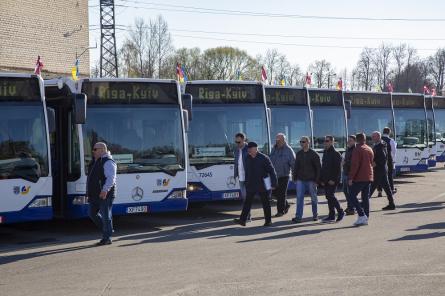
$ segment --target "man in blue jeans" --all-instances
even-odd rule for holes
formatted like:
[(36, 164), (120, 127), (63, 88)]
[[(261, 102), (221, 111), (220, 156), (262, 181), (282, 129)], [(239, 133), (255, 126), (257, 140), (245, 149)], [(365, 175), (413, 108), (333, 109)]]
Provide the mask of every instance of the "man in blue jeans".
[(293, 179), (296, 183), (297, 197), (297, 203), (296, 216), (291, 220), (295, 223), (301, 223), (303, 216), (304, 200), (305, 192), (309, 192), (311, 199), (313, 219), (314, 221), (318, 221), (318, 208), (317, 187), (317, 183), (319, 179), (321, 166), (320, 162), (320, 158), (314, 150), (310, 148), (310, 138), (305, 136), (300, 139), (301, 150), (297, 152), (293, 172)]
[(345, 210), (345, 214), (348, 215), (354, 215), (355, 213), (354, 206), (353, 206), (349, 197), (349, 192), (348, 175), (351, 167), (351, 163), (352, 153), (356, 145), (356, 136), (351, 134), (348, 138), (347, 148), (344, 157), (342, 164), (343, 164), (342, 179), (343, 192), (347, 201), (347, 207)]
[(112, 243), (111, 239), (113, 230), (112, 219), (112, 206), (115, 195), (115, 190), (117, 166), (108, 151), (105, 143), (99, 142), (93, 146), (93, 158), (89, 166), (87, 181), (87, 195), (89, 203), (89, 216), (98, 228), (102, 230), (102, 239), (96, 244), (99, 246), (104, 245), (108, 245)]

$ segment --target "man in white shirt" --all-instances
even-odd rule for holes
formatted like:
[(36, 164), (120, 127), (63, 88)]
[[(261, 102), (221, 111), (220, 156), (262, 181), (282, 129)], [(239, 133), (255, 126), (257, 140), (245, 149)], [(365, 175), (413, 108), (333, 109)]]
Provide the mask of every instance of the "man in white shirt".
[[(245, 171), (246, 163), (248, 152), (246, 140), (246, 135), (242, 133), (237, 133), (235, 136), (235, 141), (236, 147), (235, 151), (234, 172), (234, 178), (238, 179), (240, 187), (241, 195), (242, 200), (244, 201), (246, 197), (245, 176)], [(250, 213), (249, 218), (250, 220)]]

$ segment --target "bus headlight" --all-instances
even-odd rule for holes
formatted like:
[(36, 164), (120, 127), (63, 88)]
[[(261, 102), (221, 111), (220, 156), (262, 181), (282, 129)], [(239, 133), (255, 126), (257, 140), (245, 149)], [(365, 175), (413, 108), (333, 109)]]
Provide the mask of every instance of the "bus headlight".
[(192, 192), (203, 190), (203, 187), (200, 186), (196, 184), (188, 184), (187, 189), (187, 191)]
[(41, 198), (36, 198), (29, 206), (29, 208), (48, 207), (50, 207), (52, 204), (52, 198), (50, 197), (43, 197)]
[(176, 190), (174, 191), (170, 194), (168, 198), (171, 199), (181, 199), (185, 198), (186, 194), (185, 190)]
[(74, 198), (72, 202), (73, 205), (83, 205), (88, 204), (88, 198), (85, 196), (78, 196)]

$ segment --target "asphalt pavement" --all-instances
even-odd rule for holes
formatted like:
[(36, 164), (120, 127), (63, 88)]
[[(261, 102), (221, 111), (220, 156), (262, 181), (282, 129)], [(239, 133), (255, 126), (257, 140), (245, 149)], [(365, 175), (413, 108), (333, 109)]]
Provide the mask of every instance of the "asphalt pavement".
[[(327, 224), (311, 221), (310, 199), (306, 199), (304, 223), (296, 225), (290, 222), (295, 212), (295, 200), (291, 196), (292, 208), (286, 216), (274, 219), (272, 227), (264, 227), (262, 208), (258, 201), (252, 213), (253, 221), (245, 227), (234, 225), (232, 220), (239, 215), (240, 202), (228, 202), (192, 207), (189, 212), (155, 215), (115, 217), (115, 239), (110, 246), (94, 247), (100, 235), (89, 220), (32, 223), (0, 227), (0, 295), (184, 295), (389, 295), (445, 295), (445, 170), (437, 169), (430, 172), (405, 176), (397, 179), (396, 210), (384, 212), (380, 209), (386, 205), (386, 198), (372, 198), (369, 226), (352, 227), (355, 217), (349, 216), (339, 223)], [(325, 197), (319, 195), (319, 211), (322, 216), (328, 214)], [(343, 194), (337, 193), (346, 207)], [(272, 213), (276, 212), (275, 203)]]

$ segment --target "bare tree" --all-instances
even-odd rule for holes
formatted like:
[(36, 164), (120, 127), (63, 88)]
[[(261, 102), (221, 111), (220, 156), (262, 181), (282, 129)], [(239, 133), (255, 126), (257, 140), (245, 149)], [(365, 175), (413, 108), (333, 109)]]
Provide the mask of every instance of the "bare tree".
[(354, 71), (357, 85), (356, 88), (366, 90), (371, 90), (372, 86), (374, 70), (373, 68), (374, 50), (369, 48), (365, 47), (362, 51), (360, 55), (359, 60), (356, 67)]
[(290, 66), (289, 74), (286, 80), (287, 85), (294, 86), (300, 86), (304, 84), (304, 76), (299, 65), (295, 64), (296, 65)]
[(445, 66), (445, 49), (439, 49), (434, 55), (429, 57), (427, 60), (428, 67), (428, 71), (435, 85), (436, 89), (441, 90), (443, 90), (444, 86)]
[(320, 60), (316, 61), (309, 66), (309, 72), (311, 72), (315, 81), (316, 86), (319, 88), (326, 87), (331, 87), (329, 86), (331, 78), (330, 75), (332, 75), (332, 68), (330, 63), (323, 59), (324, 60)]
[(168, 56), (173, 50), (171, 35), (168, 29), (168, 24), (160, 14), (156, 19), (154, 26), (156, 28), (155, 32), (157, 61), (158, 71), (158, 78), (162, 78), (164, 73), (163, 68), (163, 64)]
[(396, 67), (395, 68), (395, 76), (394, 85), (396, 90), (398, 90), (398, 87), (400, 83), (401, 75), (406, 63), (406, 58), (408, 54), (407, 50), (408, 46), (405, 44), (401, 44), (392, 48), (392, 54), (394, 58)]
[(273, 84), (272, 83), (275, 78), (275, 71), (276, 71), (280, 56), (279, 52), (275, 49), (269, 50), (271, 49), (268, 49), (264, 58), (263, 61), (267, 71), (268, 81), (269, 84)]
[(392, 46), (382, 43), (375, 53), (373, 61), (374, 66), (376, 70), (376, 81), (382, 91), (386, 86), (389, 79), (392, 59), (391, 61)]

